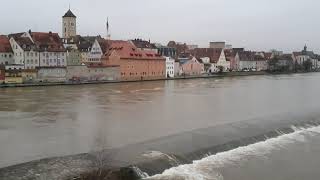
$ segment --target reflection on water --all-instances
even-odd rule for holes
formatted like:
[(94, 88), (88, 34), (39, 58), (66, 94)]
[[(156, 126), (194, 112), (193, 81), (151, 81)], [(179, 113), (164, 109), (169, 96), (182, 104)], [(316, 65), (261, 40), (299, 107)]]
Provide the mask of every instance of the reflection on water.
[(1, 146), (0, 151), (1, 162), (0, 167), (42, 158), (88, 152), (96, 148), (98, 139), (103, 139), (104, 148), (113, 148), (187, 131), (230, 122), (245, 120), (253, 118), (270, 116), (274, 114), (316, 110), (319, 106), (318, 94), (320, 74), (305, 74), (302, 75), (262, 76), (186, 80), (143, 82), (114, 84), (44, 87), (16, 88), (0, 89), (0, 143), (6, 146)]

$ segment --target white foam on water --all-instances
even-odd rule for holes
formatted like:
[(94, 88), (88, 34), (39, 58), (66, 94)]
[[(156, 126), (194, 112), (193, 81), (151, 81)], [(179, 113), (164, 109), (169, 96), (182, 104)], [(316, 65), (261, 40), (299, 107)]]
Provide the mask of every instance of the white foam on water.
[(283, 132), (279, 132), (280, 136), (273, 138), (268, 139), (265, 141), (260, 142), (246, 146), (237, 148), (229, 151), (218, 153), (214, 155), (207, 154), (203, 159), (195, 161), (191, 164), (182, 165), (175, 167), (169, 169), (160, 174), (150, 177), (144, 179), (159, 179), (174, 180), (178, 179), (185, 180), (223, 180), (223, 176), (219, 173), (218, 169), (230, 165), (236, 165), (249, 160), (253, 158), (268, 159), (268, 154), (275, 150), (280, 149), (285, 149), (288, 145), (301, 142), (305, 142), (307, 137), (318, 135), (320, 134), (320, 125), (315, 127), (302, 128), (300, 127), (291, 127), (295, 132), (288, 134), (283, 134)]
[(166, 154), (159, 151), (151, 151), (147, 152), (143, 154), (142, 155), (142, 156), (153, 159), (164, 158), (168, 159), (171, 163), (173, 163), (172, 165), (176, 166), (179, 165), (180, 165), (180, 164), (176, 157), (175, 157), (171, 155)]

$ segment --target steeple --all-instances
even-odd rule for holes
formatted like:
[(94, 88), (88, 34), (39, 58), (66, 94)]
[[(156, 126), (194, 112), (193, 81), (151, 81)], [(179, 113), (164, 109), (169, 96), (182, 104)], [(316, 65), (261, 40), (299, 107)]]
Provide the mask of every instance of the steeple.
[(67, 12), (62, 17), (62, 32), (63, 38), (69, 38), (75, 36), (76, 36), (76, 32), (77, 32), (76, 28), (77, 28), (76, 24), (76, 20), (77, 18), (70, 9), (70, 5), (69, 4), (69, 8)]
[(307, 45), (305, 44), (304, 49), (305, 53), (307, 50)]
[(71, 17), (76, 18), (76, 17), (72, 12), (70, 9), (70, 5), (69, 7), (69, 10), (67, 11), (63, 17), (63, 18), (67, 17)]

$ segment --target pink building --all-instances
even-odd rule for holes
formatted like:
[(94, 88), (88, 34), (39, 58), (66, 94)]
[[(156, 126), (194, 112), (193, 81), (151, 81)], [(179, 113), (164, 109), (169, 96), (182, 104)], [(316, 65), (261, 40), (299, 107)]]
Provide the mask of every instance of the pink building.
[(200, 63), (194, 56), (193, 58), (186, 61), (181, 64), (180, 69), (180, 74), (183, 75), (191, 76), (194, 75), (201, 75), (204, 71), (204, 64)]

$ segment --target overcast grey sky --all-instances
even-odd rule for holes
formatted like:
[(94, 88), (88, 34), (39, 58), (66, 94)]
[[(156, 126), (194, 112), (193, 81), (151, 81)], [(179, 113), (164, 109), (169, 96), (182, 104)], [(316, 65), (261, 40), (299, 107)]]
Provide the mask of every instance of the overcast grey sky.
[(61, 33), (61, 18), (68, 9), (69, 3), (71, 4), (71, 9), (78, 18), (78, 34), (85, 35), (95, 35), (99, 34), (105, 36), (106, 32), (105, 27), (107, 17), (109, 17), (112, 39), (122, 39), (143, 38), (154, 42), (167, 43), (170, 39), (191, 44), (197, 44), (203, 47), (207, 46), (209, 41), (226, 41), (236, 47), (243, 47), (256, 50), (269, 50), (273, 48), (285, 51), (301, 50), (305, 43), (317, 53), (320, 49), (320, 15), (319, 11), (320, 1), (316, 0), (156, 0), (51, 0), (1, 0), (0, 20), (1, 24), (0, 34), (6, 34), (14, 32), (26, 31), (30, 28), (34, 31), (52, 31)]

